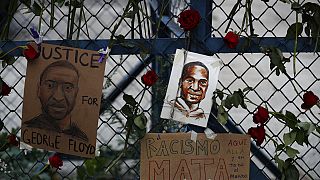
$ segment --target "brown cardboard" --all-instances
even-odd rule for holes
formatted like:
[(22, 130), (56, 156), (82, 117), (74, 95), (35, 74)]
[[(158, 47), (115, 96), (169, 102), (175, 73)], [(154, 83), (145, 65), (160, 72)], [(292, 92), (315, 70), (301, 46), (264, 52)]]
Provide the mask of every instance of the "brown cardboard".
[[(105, 62), (98, 64), (99, 54), (97, 51), (93, 51), (42, 43), (40, 55), (38, 59), (28, 62), (26, 74), (22, 119), (22, 132), (21, 130), (22, 141), (34, 147), (73, 155), (91, 158), (95, 156), (95, 152), (97, 129), (105, 66)], [(43, 99), (45, 109), (42, 112), (42, 104), (39, 99)], [(62, 118), (66, 122), (66, 126), (62, 126)], [(40, 77), (42, 73), (43, 79), (40, 84)], [(50, 63), (52, 67), (45, 70)], [(53, 126), (50, 124), (56, 122)], [(32, 45), (36, 48), (36, 44)], [(73, 68), (77, 69), (78, 73)]]
[(191, 133), (165, 133), (161, 134), (151, 133), (145, 136), (141, 141), (141, 151), (140, 174), (140, 178), (143, 180), (199, 180), (231, 180), (235, 179), (240, 180), (249, 180), (250, 149), (250, 138), (248, 135), (234, 134), (218, 134), (213, 140), (206, 138), (205, 134), (199, 133), (195, 142), (191, 140)]

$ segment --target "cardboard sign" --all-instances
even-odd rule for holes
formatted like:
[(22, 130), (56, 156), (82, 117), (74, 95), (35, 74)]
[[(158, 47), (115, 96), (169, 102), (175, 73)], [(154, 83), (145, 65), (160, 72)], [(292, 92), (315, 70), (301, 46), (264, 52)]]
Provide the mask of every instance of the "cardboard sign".
[(105, 66), (105, 62), (97, 63), (100, 56), (98, 52), (42, 43), (40, 55), (38, 59), (28, 62), (26, 75), (22, 117), (22, 132), (21, 130), (22, 141), (34, 147), (84, 157), (94, 157), (95, 153), (97, 129)]
[(248, 135), (234, 134), (219, 134), (213, 139), (209, 139), (203, 134), (198, 134), (195, 141), (191, 140), (191, 133), (170, 133), (158, 134), (152, 133), (146, 135), (141, 142), (140, 178), (143, 180), (206, 180), (210, 179), (213, 180), (249, 180), (250, 148), (250, 138)]
[(213, 92), (215, 91), (218, 81), (218, 77), (220, 70), (221, 63), (220, 59), (213, 57), (186, 51), (177, 48), (174, 60), (169, 83), (161, 114), (161, 118), (168, 119), (172, 119), (183, 123), (206, 127), (211, 110)]

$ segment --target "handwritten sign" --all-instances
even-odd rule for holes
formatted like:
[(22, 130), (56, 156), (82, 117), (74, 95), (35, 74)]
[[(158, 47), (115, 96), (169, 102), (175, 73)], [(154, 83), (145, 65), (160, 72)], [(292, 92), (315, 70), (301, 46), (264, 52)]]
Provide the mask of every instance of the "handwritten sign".
[[(85, 157), (95, 157), (96, 136), (96, 132), (98, 121), (105, 66), (105, 62), (97, 63), (100, 56), (97, 51), (92, 51), (42, 43), (41, 46), (41, 52), (39, 58), (33, 61), (28, 62), (25, 82), (24, 97), (22, 117), (22, 141), (34, 147), (74, 155)], [(36, 44), (32, 44), (35, 48)]]
[(189, 180), (193, 179), (198, 180), (249, 180), (250, 148), (250, 138), (248, 135), (232, 134), (219, 134), (213, 139), (209, 139), (203, 134), (198, 134), (196, 140), (194, 141), (190, 139), (191, 135), (190, 133), (167, 133), (161, 134), (149, 133), (143, 138), (141, 142), (140, 178), (143, 180)]

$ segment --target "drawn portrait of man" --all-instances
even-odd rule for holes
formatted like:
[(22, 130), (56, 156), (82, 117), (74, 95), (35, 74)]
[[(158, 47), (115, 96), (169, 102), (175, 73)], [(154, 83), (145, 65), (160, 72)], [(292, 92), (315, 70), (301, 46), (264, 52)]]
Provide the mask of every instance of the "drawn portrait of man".
[(191, 52), (181, 49), (177, 49), (173, 63), (169, 82), (160, 117), (166, 119), (170, 119), (181, 122), (185, 124), (191, 124), (203, 127), (206, 127), (211, 110), (213, 92), (215, 91), (218, 81), (218, 76), (220, 71), (221, 63), (220, 59), (214, 57)]
[(206, 94), (209, 84), (209, 71), (207, 67), (203, 63), (199, 62), (191, 62), (184, 65), (179, 83), (180, 91), (180, 96), (170, 102), (172, 104), (179, 110), (187, 117), (192, 117), (197, 119), (201, 118), (205, 118), (205, 115), (203, 109), (199, 107), (201, 101), (205, 98)]
[(26, 127), (34, 128), (38, 128), (65, 134), (72, 136), (74, 138), (80, 139), (84, 141), (88, 141), (87, 135), (78, 127), (76, 123), (72, 121), (71, 113), (74, 108), (79, 88), (78, 86), (79, 78), (79, 73), (76, 67), (69, 62), (61, 60), (62, 61), (57, 61), (50, 64), (42, 71), (37, 87), (37, 96), (40, 101), (41, 105), (41, 109), (42, 113), (31, 119), (25, 122)]

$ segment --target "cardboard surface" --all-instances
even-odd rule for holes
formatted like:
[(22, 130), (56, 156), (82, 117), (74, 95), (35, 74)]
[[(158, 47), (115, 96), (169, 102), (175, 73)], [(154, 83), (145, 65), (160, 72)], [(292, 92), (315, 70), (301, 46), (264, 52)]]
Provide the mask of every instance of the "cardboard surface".
[(28, 63), (27, 68), (25, 84), (22, 118), (22, 141), (34, 147), (83, 157), (95, 157), (95, 152), (97, 129), (105, 66), (105, 61), (102, 63), (97, 63), (100, 56), (97, 51), (93, 51), (61, 46), (46, 44), (42, 43), (41, 48), (41, 53), (38, 59)]
[(175, 56), (168, 86), (162, 110), (161, 114), (161, 118), (168, 119), (172, 119), (187, 124), (193, 124), (199, 126), (206, 127), (211, 110), (213, 92), (215, 91), (218, 81), (218, 77), (220, 70), (221, 63), (220, 59), (213, 57), (186, 51), (182, 49), (177, 49)]
[(250, 138), (248, 135), (234, 134), (219, 134), (213, 139), (208, 139), (203, 133), (199, 133), (195, 142), (191, 140), (191, 133), (165, 133), (161, 134), (151, 133), (145, 136), (141, 141), (141, 151), (140, 174), (141, 180), (208, 180), (208, 179), (215, 180), (249, 180), (250, 148)]

